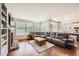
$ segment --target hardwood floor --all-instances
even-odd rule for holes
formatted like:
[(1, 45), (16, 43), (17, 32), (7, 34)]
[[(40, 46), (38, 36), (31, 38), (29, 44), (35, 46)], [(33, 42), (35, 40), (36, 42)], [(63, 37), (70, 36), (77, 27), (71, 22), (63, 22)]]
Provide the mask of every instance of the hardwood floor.
[(39, 53), (31, 46), (32, 45), (27, 42), (29, 41), (23, 40), (25, 41), (20, 41), (19, 44), (19, 49), (12, 51), (8, 53), (8, 56), (79, 56), (79, 43), (77, 43), (77, 48), (72, 49), (68, 49), (57, 46), (55, 46), (51, 48), (50, 48), (47, 50), (41, 53)]

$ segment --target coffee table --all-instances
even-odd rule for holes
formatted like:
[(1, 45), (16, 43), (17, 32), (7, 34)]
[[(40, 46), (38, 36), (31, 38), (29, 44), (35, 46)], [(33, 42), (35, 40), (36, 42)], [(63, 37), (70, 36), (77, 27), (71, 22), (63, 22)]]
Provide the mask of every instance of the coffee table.
[(35, 37), (34, 39), (36, 44), (40, 46), (47, 44), (46, 43), (46, 39), (39, 37)]

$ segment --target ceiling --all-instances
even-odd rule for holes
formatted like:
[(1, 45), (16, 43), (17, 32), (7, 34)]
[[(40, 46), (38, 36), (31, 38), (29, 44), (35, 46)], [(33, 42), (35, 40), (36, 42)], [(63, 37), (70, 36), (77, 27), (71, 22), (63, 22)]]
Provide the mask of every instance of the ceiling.
[(50, 19), (51, 19), (63, 22), (67, 21), (67, 22), (72, 20), (73, 22), (74, 20), (78, 21), (79, 17), (79, 4), (77, 3), (71, 4), (73, 3), (67, 4), (69, 3), (61, 3), (63, 4), (59, 3), (6, 3), (6, 5), (8, 8), (8, 10), (12, 13), (13, 17), (27, 20), (36, 21), (36, 22), (45, 20)]

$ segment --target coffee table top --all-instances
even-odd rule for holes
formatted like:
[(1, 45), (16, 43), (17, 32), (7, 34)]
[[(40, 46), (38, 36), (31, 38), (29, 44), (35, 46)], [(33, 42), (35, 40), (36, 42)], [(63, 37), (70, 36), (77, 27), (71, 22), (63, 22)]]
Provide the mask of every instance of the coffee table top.
[(46, 40), (46, 39), (39, 37), (35, 37), (34, 39), (38, 41), (42, 41)]

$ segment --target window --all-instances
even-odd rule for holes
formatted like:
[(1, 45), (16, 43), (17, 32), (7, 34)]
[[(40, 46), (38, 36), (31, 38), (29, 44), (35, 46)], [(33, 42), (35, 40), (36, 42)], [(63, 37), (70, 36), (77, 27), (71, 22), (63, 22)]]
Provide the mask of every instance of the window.
[(21, 35), (25, 34), (25, 23), (23, 22), (16, 22), (16, 35)]
[(26, 31), (29, 32), (33, 32), (33, 23), (29, 23), (29, 21), (26, 25)]
[(39, 32), (40, 30), (40, 24), (39, 23), (27, 22), (16, 22), (16, 35), (23, 35), (28, 33), (29, 32)]

